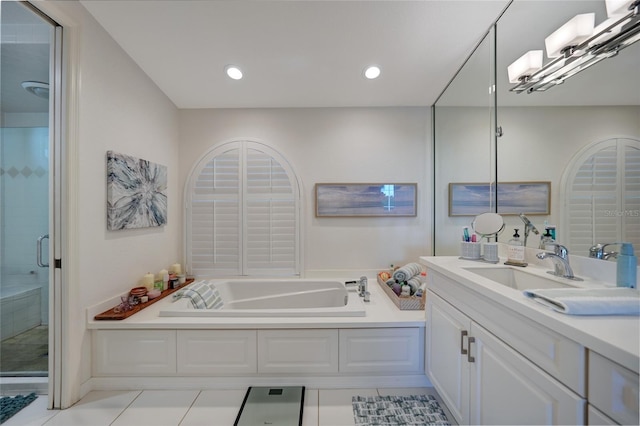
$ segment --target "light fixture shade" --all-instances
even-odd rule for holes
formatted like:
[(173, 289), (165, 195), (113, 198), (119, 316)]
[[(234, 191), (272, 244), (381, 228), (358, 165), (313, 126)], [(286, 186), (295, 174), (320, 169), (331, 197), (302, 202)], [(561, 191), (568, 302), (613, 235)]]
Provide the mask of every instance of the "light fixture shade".
[(525, 76), (529, 76), (542, 68), (543, 56), (543, 50), (533, 50), (524, 54), (518, 59), (508, 66), (508, 75), (510, 83), (519, 83), (521, 78)]
[[(589, 46), (593, 46), (604, 42), (620, 32), (624, 23), (622, 23), (610, 29), (601, 35), (595, 38), (589, 42)], [(614, 17), (606, 20), (597, 26), (595, 28), (593, 34), (594, 36), (613, 24), (621, 18), (618, 17)]]
[(593, 34), (595, 22), (595, 13), (578, 14), (545, 39), (546, 52), (549, 58), (554, 58), (562, 56), (562, 50), (568, 47), (577, 45), (588, 38)]
[(629, 7), (635, 0), (605, 0), (607, 13), (607, 17), (618, 17), (629, 13)]

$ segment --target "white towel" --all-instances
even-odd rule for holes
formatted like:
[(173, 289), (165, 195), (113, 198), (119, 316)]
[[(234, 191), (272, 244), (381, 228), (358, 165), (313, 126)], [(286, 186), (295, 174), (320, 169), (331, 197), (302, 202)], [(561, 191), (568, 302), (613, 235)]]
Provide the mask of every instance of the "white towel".
[(572, 289), (537, 289), (523, 291), (524, 295), (549, 308), (561, 313), (572, 315), (640, 315), (640, 290), (628, 288), (604, 288), (596, 289), (574, 288)]
[(400, 283), (407, 281), (414, 277), (418, 275), (422, 272), (422, 268), (420, 264), (416, 263), (410, 263), (403, 266), (394, 271), (393, 275), (393, 279)]

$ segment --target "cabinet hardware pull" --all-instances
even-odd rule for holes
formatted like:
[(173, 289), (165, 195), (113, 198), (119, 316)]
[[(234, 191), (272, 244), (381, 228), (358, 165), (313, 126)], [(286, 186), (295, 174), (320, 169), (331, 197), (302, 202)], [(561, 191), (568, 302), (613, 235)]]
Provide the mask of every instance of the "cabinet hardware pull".
[(475, 362), (475, 357), (471, 356), (471, 344), (475, 342), (475, 338), (473, 337), (469, 337), (468, 340), (468, 351), (467, 358), (468, 362), (472, 363)]
[(468, 353), (469, 352), (465, 349), (464, 348), (464, 337), (468, 335), (468, 333), (466, 330), (462, 330), (461, 333), (460, 341), (461, 353), (463, 355), (467, 355)]

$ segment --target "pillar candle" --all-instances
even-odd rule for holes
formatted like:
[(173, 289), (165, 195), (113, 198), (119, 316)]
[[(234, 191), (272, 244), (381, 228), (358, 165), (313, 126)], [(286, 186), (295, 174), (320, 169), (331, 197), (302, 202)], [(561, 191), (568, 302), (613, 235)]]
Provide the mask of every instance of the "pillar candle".
[(164, 279), (164, 275), (167, 275), (168, 273), (169, 272), (165, 269), (161, 270), (160, 270), (158, 274), (156, 276), (156, 281), (163, 281)]
[(142, 285), (147, 288), (148, 291), (154, 288), (154, 274), (150, 273), (148, 273), (143, 276), (142, 281)]
[(177, 263), (176, 263), (172, 265), (171, 264), (170, 271), (177, 275), (181, 274), (182, 273), (181, 264)]

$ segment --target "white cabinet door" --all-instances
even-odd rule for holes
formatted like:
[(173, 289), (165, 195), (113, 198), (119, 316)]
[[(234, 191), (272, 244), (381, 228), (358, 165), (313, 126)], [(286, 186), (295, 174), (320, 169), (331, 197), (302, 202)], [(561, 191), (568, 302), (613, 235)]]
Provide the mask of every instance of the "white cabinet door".
[(461, 424), (469, 424), (469, 368), (465, 352), (468, 347), (468, 337), (471, 326), (471, 320), (434, 293), (430, 291), (427, 295), (426, 316), (426, 335), (425, 344), (426, 372), (431, 382), (437, 390), (457, 422)]
[(178, 372), (191, 375), (228, 375), (257, 373), (257, 346), (255, 330), (178, 330), (177, 342)]
[(338, 373), (338, 329), (299, 330), (283, 329), (281, 330), (258, 330), (258, 373)]
[(587, 413), (587, 424), (591, 426), (592, 425), (618, 425), (618, 424), (596, 408), (590, 404), (588, 404)]
[(621, 424), (639, 424), (640, 401), (639, 378), (638, 374), (600, 355), (593, 351), (589, 351), (589, 402), (617, 422)]
[(96, 330), (94, 334), (93, 351), (95, 355), (94, 364), (94, 376), (137, 376), (176, 375), (176, 330)]
[(580, 397), (474, 322), (471, 327), (470, 354), (470, 397), (471, 411), (470, 424), (535, 424), (539, 425), (562, 424), (584, 424), (585, 400)]
[(375, 328), (373, 329), (348, 329), (340, 330), (339, 336), (340, 356), (339, 372), (388, 374), (395, 373), (416, 373), (422, 370), (423, 351), (422, 334), (418, 328)]

